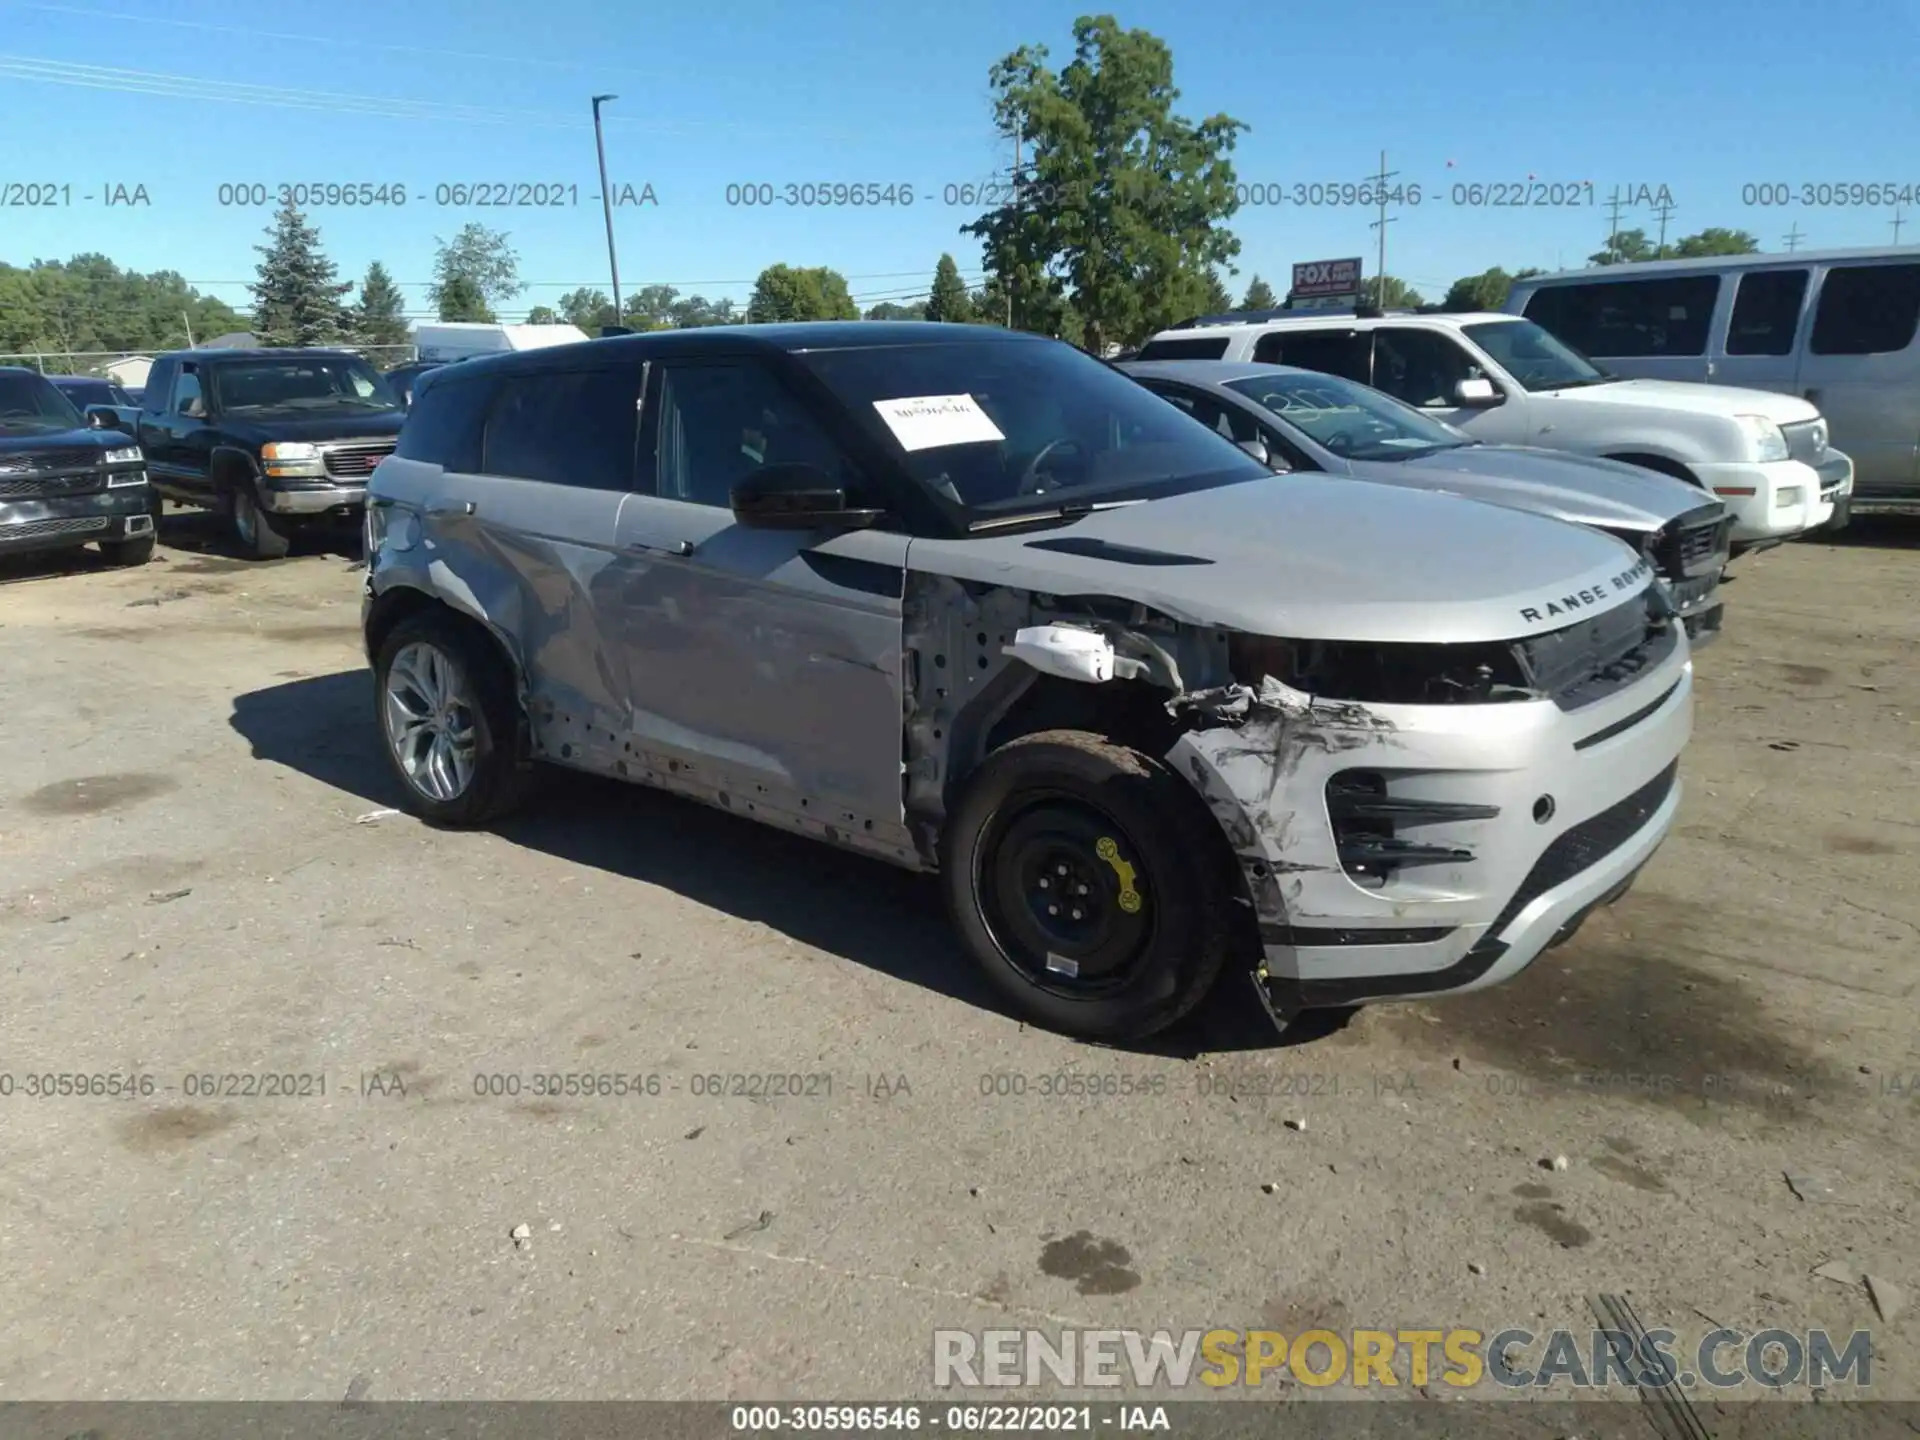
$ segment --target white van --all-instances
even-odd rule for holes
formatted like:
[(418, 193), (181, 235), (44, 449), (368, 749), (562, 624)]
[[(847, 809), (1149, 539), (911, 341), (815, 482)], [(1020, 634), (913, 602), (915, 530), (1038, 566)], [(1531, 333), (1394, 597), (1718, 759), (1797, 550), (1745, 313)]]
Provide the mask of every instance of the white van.
[(1920, 246), (1763, 254), (1630, 264), (1530, 278), (1516, 283), (1507, 302), (1508, 312), (1531, 319), (1617, 374), (1771, 390), (1796, 395), (1816, 404), (1830, 426), (1831, 443), (1852, 457), (1855, 471), (1851, 509), (1857, 513), (1920, 512)]
[(1138, 360), (1206, 358), (1281, 364), (1338, 375), (1374, 387), (1489, 444), (1531, 446), (1624, 461), (1684, 479), (1718, 496), (1735, 518), (1732, 540), (1735, 553), (1781, 542), (1829, 522), (1853, 474), (1847, 456), (1830, 449), (1819, 410), (1803, 400), (1769, 392), (1611, 378), (1540, 325), (1510, 315), (1380, 312), (1372, 310), (1208, 317), (1163, 331), (1142, 348)]
[(465, 322), (419, 323), (414, 333), (419, 362), (447, 363), (480, 355), (529, 350), (585, 341), (590, 337), (571, 324), (516, 324)]

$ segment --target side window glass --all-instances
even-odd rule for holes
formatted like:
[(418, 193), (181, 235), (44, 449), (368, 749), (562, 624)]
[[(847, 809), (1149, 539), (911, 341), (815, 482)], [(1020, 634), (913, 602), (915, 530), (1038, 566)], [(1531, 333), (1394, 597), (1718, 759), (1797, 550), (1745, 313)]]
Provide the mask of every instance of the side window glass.
[(749, 363), (666, 366), (660, 397), (657, 450), (657, 494), (663, 498), (729, 508), (733, 486), (766, 464), (808, 463), (842, 481), (851, 479), (850, 468), (832, 439), (763, 367)]
[(1258, 363), (1282, 364), (1369, 383), (1371, 337), (1368, 332), (1341, 330), (1285, 330), (1268, 332), (1258, 337), (1252, 357)]
[(407, 415), (401, 430), (396, 451), (398, 457), (436, 464), (451, 472), (479, 471), (481, 426), (491, 388), (484, 380), (442, 382), (420, 398)]
[(1526, 315), (1565, 343), (1586, 354), (1598, 357), (1704, 356), (1720, 282), (1718, 274), (1549, 287), (1537, 292), (1528, 302)]
[(1920, 264), (1883, 264), (1836, 268), (1828, 272), (1821, 290), (1810, 343), (1811, 353), (1823, 355), (1858, 355), (1892, 353), (1904, 350), (1913, 342), (1920, 317)]
[(481, 468), (485, 473), (580, 488), (623, 491), (632, 489), (642, 370), (638, 366), (581, 371), (542, 372), (504, 377), (487, 419)]
[(1795, 334), (1810, 275), (1805, 269), (1771, 271), (1748, 271), (1739, 276), (1725, 347), (1727, 355), (1785, 356), (1792, 353)]
[(1480, 369), (1457, 343), (1436, 331), (1416, 329), (1383, 329), (1375, 331), (1374, 387), (1409, 404), (1424, 407), (1453, 407), (1457, 383), (1468, 378), (1484, 378)]
[(199, 377), (195, 373), (183, 370), (176, 380), (171, 408), (174, 413), (197, 419), (205, 414)]
[(165, 415), (171, 396), (172, 374), (172, 362), (157, 362), (149, 371), (142, 395), (142, 408), (145, 413), (156, 415)]

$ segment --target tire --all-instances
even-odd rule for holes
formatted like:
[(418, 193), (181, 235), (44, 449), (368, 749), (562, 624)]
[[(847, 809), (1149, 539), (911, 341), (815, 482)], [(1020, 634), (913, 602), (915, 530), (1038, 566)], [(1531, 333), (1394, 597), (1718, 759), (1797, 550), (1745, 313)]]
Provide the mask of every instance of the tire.
[(99, 548), (109, 564), (115, 567), (130, 567), (143, 565), (149, 562), (155, 551), (156, 537), (151, 531), (143, 535), (115, 541), (102, 541)]
[[(943, 847), (942, 881), (954, 925), (992, 983), (1021, 1013), (1048, 1027), (1086, 1039), (1137, 1040), (1173, 1025), (1206, 998), (1237, 941), (1231, 875), (1217, 824), (1187, 784), (1157, 759), (1082, 731), (1057, 730), (1020, 737), (991, 754), (972, 778), (948, 822)], [(1087, 908), (1086, 921), (1044, 917), (1048, 907)], [(1055, 885), (1068, 887), (1059, 903), (1050, 899)], [(1073, 952), (1070, 974), (1062, 952)]]
[(234, 485), (228, 495), (228, 513), (235, 540), (243, 557), (255, 560), (270, 560), (284, 558), (291, 548), (291, 526), (260, 507), (253, 484), (243, 481)]
[[(468, 623), (443, 610), (431, 610), (402, 620), (382, 643), (374, 665), (376, 724), (388, 765), (402, 792), (401, 807), (431, 825), (448, 828), (479, 828), (510, 813), (524, 804), (534, 777), (518, 758), (519, 709), (512, 672), (493, 645)], [(456, 732), (465, 730), (471, 743), (452, 747), (468, 757), (464, 780), (456, 767), (428, 763), (427, 746), (396, 739), (403, 710), (416, 714), (431, 707), (432, 697), (413, 682), (431, 678), (422, 666), (442, 666), (449, 700), (441, 709)], [(399, 695), (411, 688), (416, 704), (405, 704)]]

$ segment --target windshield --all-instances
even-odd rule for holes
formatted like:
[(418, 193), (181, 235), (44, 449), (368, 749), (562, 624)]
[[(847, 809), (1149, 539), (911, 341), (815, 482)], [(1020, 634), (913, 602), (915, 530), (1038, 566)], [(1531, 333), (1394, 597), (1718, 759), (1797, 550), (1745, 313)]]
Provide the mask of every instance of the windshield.
[(395, 411), (399, 408), (390, 390), (372, 368), (356, 356), (327, 355), (238, 361), (218, 366), (212, 373), (216, 401), (224, 412), (314, 411), (341, 408), (359, 411)]
[(1134, 498), (1270, 477), (1271, 472), (1222, 436), (1105, 364), (1062, 342), (968, 340), (964, 343), (818, 351), (800, 356), (881, 442), (902, 452), (906, 469), (948, 503), (962, 508), (973, 523), (1119, 498), (1124, 491)]
[(1514, 377), (1529, 393), (1603, 383), (1615, 378), (1546, 330), (1529, 320), (1486, 322), (1463, 326), (1462, 331)]
[(80, 379), (54, 382), (57, 388), (77, 406), (98, 405), (124, 405), (129, 403), (123, 393), (115, 386), (103, 380)]
[(1469, 437), (1369, 387), (1319, 373), (1277, 372), (1270, 375), (1225, 382), (1227, 387), (1247, 396), (1335, 454), (1352, 459), (1393, 461), (1475, 443)]
[(0, 431), (11, 433), (45, 433), (81, 428), (85, 422), (74, 406), (54, 385), (39, 374), (28, 372), (0, 373)]

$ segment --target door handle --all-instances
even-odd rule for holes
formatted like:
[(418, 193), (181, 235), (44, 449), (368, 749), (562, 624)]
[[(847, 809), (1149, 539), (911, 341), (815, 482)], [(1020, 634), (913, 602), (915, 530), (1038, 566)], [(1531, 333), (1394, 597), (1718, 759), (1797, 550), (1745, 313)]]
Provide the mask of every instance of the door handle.
[(429, 503), (423, 511), (428, 516), (440, 516), (456, 514), (470, 517), (476, 513), (477, 508), (474, 502), (466, 501), (464, 502), (451, 502)]
[(654, 545), (638, 542), (632, 542), (620, 547), (624, 552), (643, 555), (650, 554), (669, 554), (681, 557), (691, 557), (696, 550), (692, 542), (683, 540), (663, 545)]

